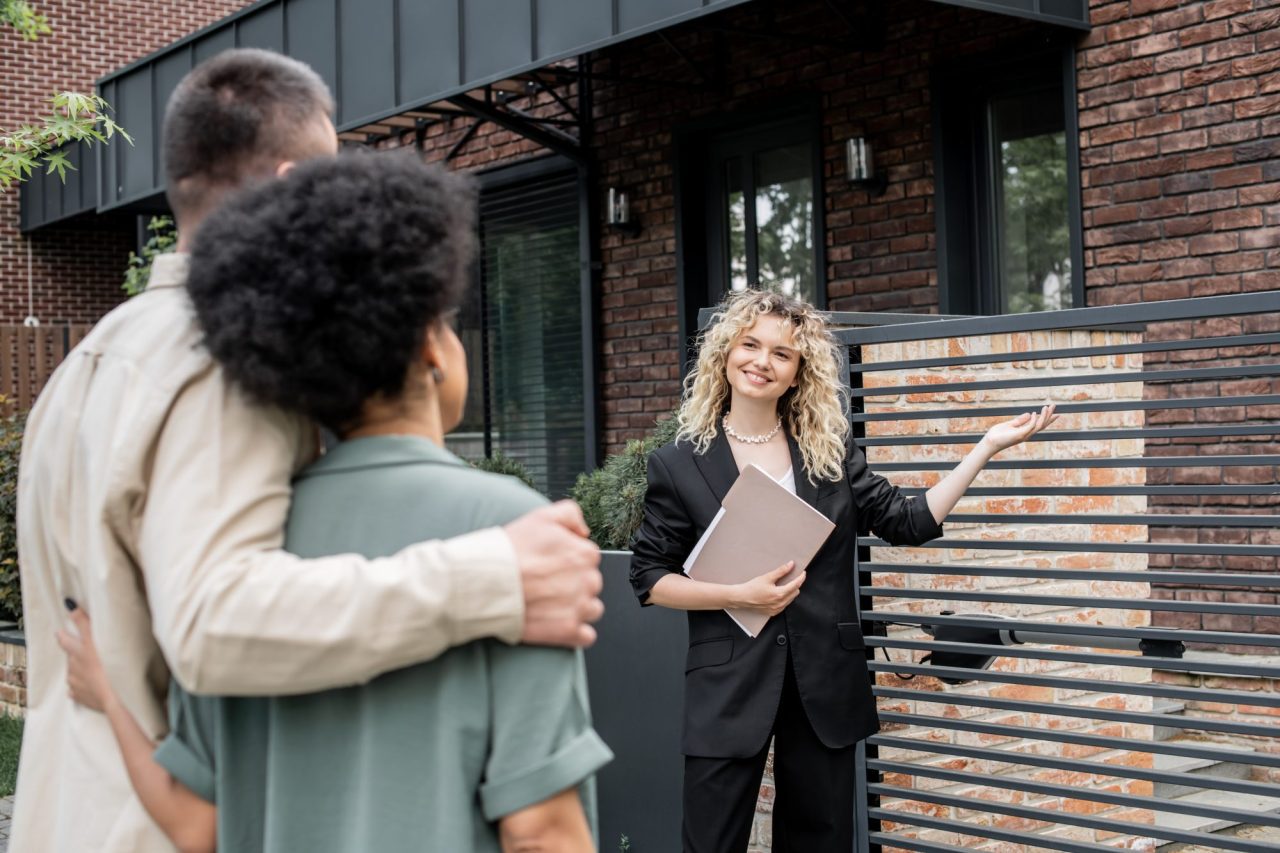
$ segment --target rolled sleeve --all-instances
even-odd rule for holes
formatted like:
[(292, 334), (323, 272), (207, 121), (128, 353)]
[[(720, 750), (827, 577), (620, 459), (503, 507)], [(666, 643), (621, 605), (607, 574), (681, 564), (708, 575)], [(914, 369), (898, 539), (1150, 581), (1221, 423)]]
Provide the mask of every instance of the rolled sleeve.
[(170, 733), (158, 746), (154, 753), (155, 761), (166, 769), (173, 778), (190, 790), (198, 797), (208, 802), (216, 804), (215, 776), (211, 767), (202, 761), (198, 754), (178, 738)]
[(611, 760), (613, 755), (594, 730), (589, 729), (576, 737), (543, 761), (535, 763), (507, 777), (487, 781), (479, 788), (483, 813), (487, 820), (496, 821), (502, 817), (548, 799), (560, 792), (579, 785)]
[(492, 643), (490, 658), (490, 690), (493, 720), (491, 748), (480, 790), (481, 806), (486, 819), (494, 821), (577, 786), (589, 819), (595, 814), (594, 787), (586, 784), (597, 770), (614, 757), (592, 727), (583, 658), (581, 651), (520, 646), (508, 648)]
[(215, 749), (216, 727), (213, 717), (214, 699), (204, 699), (191, 695), (176, 684), (171, 684), (169, 700), (170, 732), (158, 745), (153, 755), (157, 763), (169, 772), (171, 776), (203, 800), (216, 804), (216, 754)]

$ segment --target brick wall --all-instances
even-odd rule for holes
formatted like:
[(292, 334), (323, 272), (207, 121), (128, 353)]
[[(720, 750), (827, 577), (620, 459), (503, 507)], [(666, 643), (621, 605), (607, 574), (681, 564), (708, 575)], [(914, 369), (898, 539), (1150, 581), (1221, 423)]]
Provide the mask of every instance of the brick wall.
[(0, 636), (0, 714), (11, 716), (26, 716), (27, 659), (25, 642), (18, 637), (10, 636)]
[[(1093, 305), (1280, 289), (1280, 5), (1262, 0), (1095, 2), (1092, 15), (1095, 27), (1080, 47), (1078, 75), (1088, 302)], [(1151, 411), (1148, 421), (1154, 426), (1264, 422), (1280, 416), (1277, 407), (1241, 406), (1212, 409)], [(1152, 441), (1152, 455), (1276, 453), (1275, 436)], [(1245, 365), (1280, 355), (1280, 348), (1188, 349), (1150, 358), (1154, 368)], [(1276, 471), (1256, 466), (1238, 469), (1183, 468), (1151, 470), (1151, 484), (1276, 483)], [(1258, 317), (1165, 325), (1150, 332), (1154, 338), (1179, 339), (1280, 330), (1280, 318)], [(1274, 496), (1161, 497), (1152, 501), (1152, 511), (1264, 512), (1280, 503)], [(1148, 384), (1148, 395), (1164, 397), (1277, 393), (1280, 382), (1265, 379), (1200, 383)], [(1155, 541), (1280, 543), (1274, 530), (1185, 529), (1152, 530)], [(1276, 571), (1275, 559), (1155, 555), (1151, 567)], [(1250, 616), (1158, 613), (1154, 622), (1161, 626), (1234, 631), (1269, 630)], [(1154, 588), (1154, 598), (1277, 603), (1274, 593), (1244, 588), (1195, 589), (1184, 585)]]
[[(249, 0), (99, 0), (34, 0), (33, 6), (48, 19), (53, 32), (35, 42), (22, 42), (8, 27), (0, 28), (0, 128), (12, 128), (30, 121), (45, 111), (47, 98), (56, 90), (91, 91), (96, 79), (246, 5)], [(98, 222), (90, 230), (67, 227), (42, 230), (28, 240), (18, 232), (19, 192), (16, 187), (0, 193), (0, 323), (21, 322), (32, 310), (46, 324), (94, 322), (124, 297), (118, 286), (135, 236), (131, 219), (105, 228)], [(34, 301), (29, 303), (28, 248)]]

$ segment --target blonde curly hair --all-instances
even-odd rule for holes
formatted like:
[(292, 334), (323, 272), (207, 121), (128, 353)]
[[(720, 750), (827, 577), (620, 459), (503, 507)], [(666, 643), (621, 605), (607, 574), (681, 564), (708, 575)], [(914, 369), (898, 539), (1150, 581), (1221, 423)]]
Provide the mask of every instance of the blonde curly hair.
[(726, 374), (727, 356), (741, 334), (765, 316), (776, 316), (791, 325), (792, 343), (800, 357), (796, 387), (790, 389), (778, 400), (778, 411), (789, 434), (797, 441), (810, 482), (839, 480), (843, 475), (843, 461), (850, 428), (846, 412), (847, 390), (839, 379), (837, 345), (822, 315), (807, 302), (770, 291), (749, 290), (729, 295), (717, 308), (711, 323), (700, 336), (698, 361), (685, 380), (682, 402), (677, 416), (679, 423), (677, 439), (691, 442), (698, 453), (706, 453), (718, 432), (720, 418), (729, 405), (730, 389)]

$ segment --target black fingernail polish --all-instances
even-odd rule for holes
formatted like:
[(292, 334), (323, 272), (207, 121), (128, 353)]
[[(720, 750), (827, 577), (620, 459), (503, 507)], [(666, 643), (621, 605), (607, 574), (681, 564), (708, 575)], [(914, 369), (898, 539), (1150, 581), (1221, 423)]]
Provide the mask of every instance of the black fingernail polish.
[(78, 606), (75, 600), (67, 596), (64, 600), (64, 605), (68, 611), (75, 611)]

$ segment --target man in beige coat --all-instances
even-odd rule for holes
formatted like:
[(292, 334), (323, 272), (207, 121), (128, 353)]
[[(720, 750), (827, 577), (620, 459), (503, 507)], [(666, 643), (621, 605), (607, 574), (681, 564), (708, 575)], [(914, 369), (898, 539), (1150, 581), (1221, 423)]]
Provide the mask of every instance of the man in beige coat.
[(168, 730), (164, 702), (170, 673), (191, 691), (219, 694), (287, 694), (357, 684), (480, 637), (558, 645), (588, 645), (601, 610), (598, 550), (581, 536), (586, 530), (576, 505), (564, 502), (497, 528), (446, 541), (417, 544), (388, 559), (368, 561), (350, 555), (303, 561), (280, 550), (292, 475), (318, 452), (316, 427), (294, 415), (257, 405), (230, 384), (204, 348), (185, 288), (186, 245), (202, 218), (235, 187), (281, 174), (297, 161), (337, 152), (330, 93), (310, 68), (278, 55), (253, 50), (225, 52), (190, 72), (170, 99), (163, 128), (168, 197), (179, 227), (178, 252), (157, 258), (148, 290), (106, 316), (58, 369), (30, 414), (20, 470), (18, 524), (29, 662), (29, 704), (14, 819), (13, 850), (29, 853), (48, 851), (172, 851), (133, 793), (105, 717), (72, 704), (65, 688), (65, 662), (54, 633), (66, 625), (65, 598), (86, 607), (113, 687), (146, 729), (156, 738)]

